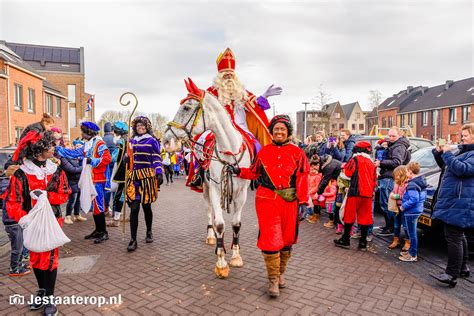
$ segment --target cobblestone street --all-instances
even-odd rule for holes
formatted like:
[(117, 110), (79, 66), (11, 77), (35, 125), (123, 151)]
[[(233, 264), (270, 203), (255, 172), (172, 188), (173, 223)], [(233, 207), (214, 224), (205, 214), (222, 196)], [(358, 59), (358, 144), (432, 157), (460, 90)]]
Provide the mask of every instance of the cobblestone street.
[[(130, 315), (209, 314), (231, 315), (262, 314), (306, 315), (313, 314), (403, 315), (416, 314), (472, 314), (472, 307), (449, 295), (448, 291), (425, 278), (417, 278), (392, 258), (368, 252), (358, 252), (354, 246), (348, 251), (334, 247), (332, 240), (335, 235), (320, 224), (312, 225), (305, 222), (301, 224), (299, 242), (295, 247), (286, 275), (288, 286), (277, 299), (269, 299), (266, 293), (267, 281), (262, 257), (255, 245), (258, 231), (254, 207), (254, 192), (250, 194), (242, 217), (241, 244), (244, 268), (231, 268), (229, 278), (225, 280), (217, 279), (213, 272), (215, 261), (214, 248), (205, 244), (206, 230), (206, 214), (201, 196), (185, 188), (183, 179), (177, 179), (172, 186), (163, 186), (158, 201), (154, 207), (154, 244), (145, 244), (145, 227), (142, 213), (140, 217), (139, 248), (134, 253), (127, 253), (126, 249), (129, 239), (129, 228), (124, 236), (121, 228), (109, 228), (110, 240), (98, 246), (82, 238), (93, 229), (93, 220), (64, 226), (65, 232), (73, 241), (61, 249), (60, 272), (56, 286), (56, 296), (112, 296), (121, 294), (122, 305), (105, 305), (99, 308), (95, 305), (59, 305), (59, 313), (66, 315), (85, 315), (114, 314)], [(9, 305), (9, 296), (15, 294), (28, 296), (36, 291), (36, 282), (33, 275), (17, 278), (8, 278), (8, 255), (0, 257), (1, 272), (0, 281), (0, 315), (35, 314), (25, 306)], [(84, 273), (71, 273), (76, 267), (66, 265), (65, 258), (94, 255), (97, 260), (90, 270)], [(227, 214), (227, 226), (226, 243), (229, 260), (231, 236), (230, 218)], [(462, 283), (467, 281), (460, 280), (458, 287), (450, 291), (462, 291)]]

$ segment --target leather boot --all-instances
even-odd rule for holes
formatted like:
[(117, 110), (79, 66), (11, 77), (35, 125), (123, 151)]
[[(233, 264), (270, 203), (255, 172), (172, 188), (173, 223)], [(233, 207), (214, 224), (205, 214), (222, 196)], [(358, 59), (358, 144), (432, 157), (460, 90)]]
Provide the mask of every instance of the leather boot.
[(392, 242), (388, 247), (389, 249), (393, 249), (397, 248), (400, 244), (400, 241), (399, 237), (394, 237), (393, 241)]
[(279, 293), (279, 288), (280, 264), (280, 252), (273, 254), (267, 254), (263, 253), (264, 259), (266, 266), (269, 283), (268, 293), (270, 297), (274, 298), (279, 296), (280, 292)]
[(131, 239), (127, 248), (127, 251), (131, 252), (136, 250), (137, 248), (137, 241), (135, 239)]
[(283, 275), (286, 270), (287, 265), (289, 260), (291, 256), (291, 251), (280, 251), (280, 271), (279, 284), (278, 284), (280, 289), (286, 287), (286, 283), (284, 279)]

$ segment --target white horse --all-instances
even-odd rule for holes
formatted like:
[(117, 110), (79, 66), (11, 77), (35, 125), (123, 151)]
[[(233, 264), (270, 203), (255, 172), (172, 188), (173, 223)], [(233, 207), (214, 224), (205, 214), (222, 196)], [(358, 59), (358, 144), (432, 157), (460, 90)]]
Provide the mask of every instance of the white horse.
[[(215, 268), (216, 275), (221, 278), (226, 278), (229, 273), (229, 265), (233, 267), (240, 267), (244, 264), (240, 255), (239, 236), (241, 225), (241, 212), (246, 201), (248, 188), (250, 181), (233, 176), (226, 167), (238, 163), (240, 167), (249, 167), (251, 163), (250, 155), (244, 144), (243, 136), (232, 124), (230, 115), (214, 96), (200, 89), (188, 78), (189, 82), (185, 82), (189, 93), (187, 99), (182, 103), (172, 122), (168, 123), (168, 128), (164, 137), (165, 149), (175, 152), (177, 140), (192, 141), (195, 136), (209, 130), (215, 134), (215, 146), (212, 159), (209, 168), (209, 178), (204, 176), (203, 195), (207, 205), (208, 226), (206, 244), (216, 244), (216, 250), (217, 260)], [(225, 258), (224, 236), (225, 224), (223, 216), (224, 208), (232, 215), (233, 240), (232, 245), (232, 256), (228, 266)]]

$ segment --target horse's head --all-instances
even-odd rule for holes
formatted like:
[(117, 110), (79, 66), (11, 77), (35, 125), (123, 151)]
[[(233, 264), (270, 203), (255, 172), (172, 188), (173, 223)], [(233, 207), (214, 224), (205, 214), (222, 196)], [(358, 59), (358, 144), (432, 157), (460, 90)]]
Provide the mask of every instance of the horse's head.
[(179, 140), (185, 142), (191, 139), (195, 136), (205, 131), (205, 124), (203, 118), (203, 108), (202, 101), (205, 95), (205, 91), (199, 89), (189, 77), (187, 82), (185, 79), (186, 87), (188, 91), (188, 96), (180, 102), (180, 106), (172, 121), (168, 123), (168, 127), (164, 136), (164, 145), (167, 151), (175, 151), (177, 146), (176, 144)]

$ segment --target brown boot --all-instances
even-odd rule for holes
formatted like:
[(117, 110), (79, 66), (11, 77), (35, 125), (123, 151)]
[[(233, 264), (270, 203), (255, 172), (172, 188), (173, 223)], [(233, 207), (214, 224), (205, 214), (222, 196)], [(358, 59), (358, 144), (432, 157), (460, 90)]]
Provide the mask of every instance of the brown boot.
[(399, 237), (394, 237), (393, 241), (392, 242), (388, 247), (389, 249), (393, 249), (397, 248), (400, 244), (400, 241)]
[(319, 220), (319, 215), (317, 214), (313, 214), (306, 218), (306, 221), (312, 224), (317, 223)]
[(268, 292), (269, 296), (274, 298), (279, 296), (280, 293), (278, 283), (279, 285), (280, 267), (280, 252), (273, 254), (267, 254), (263, 253), (264, 259), (266, 266), (268, 278), (270, 282), (269, 285)]
[(289, 251), (280, 251), (280, 271), (279, 284), (278, 284), (280, 289), (286, 287), (286, 283), (284, 279), (283, 275), (286, 270), (287, 265), (289, 260), (291, 256), (291, 252)]
[(402, 252), (408, 252), (408, 251), (410, 247), (410, 241), (409, 239), (405, 239), (405, 242), (403, 247), (401, 251)]

